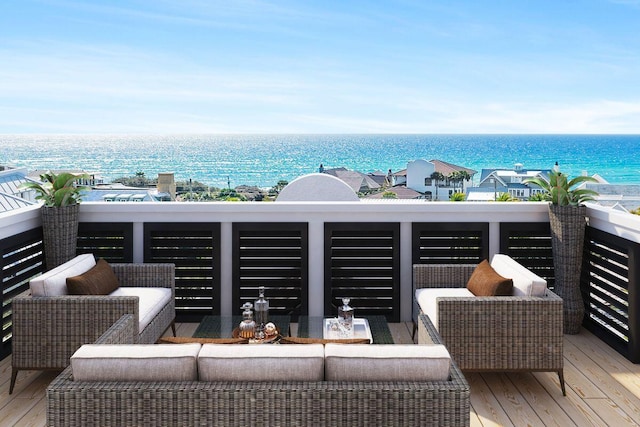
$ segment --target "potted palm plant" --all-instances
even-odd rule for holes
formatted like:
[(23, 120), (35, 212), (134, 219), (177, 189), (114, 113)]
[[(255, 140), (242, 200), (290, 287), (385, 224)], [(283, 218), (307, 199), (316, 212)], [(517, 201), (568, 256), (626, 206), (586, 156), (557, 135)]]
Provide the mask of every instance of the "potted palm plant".
[(580, 288), (580, 279), (586, 220), (586, 209), (585, 202), (592, 200), (599, 194), (595, 191), (579, 187), (580, 184), (587, 182), (598, 182), (593, 177), (585, 176), (579, 176), (572, 179), (561, 173), (557, 162), (547, 181), (542, 178), (531, 178), (524, 181), (538, 186), (544, 190), (544, 200), (550, 201), (549, 208), (549, 213), (555, 276), (555, 292), (563, 298), (564, 332), (568, 334), (577, 334), (582, 324), (585, 310)]
[(49, 171), (40, 175), (41, 182), (32, 181), (22, 184), (21, 188), (34, 190), (36, 194), (36, 200), (42, 201), (43, 205), (41, 209), (45, 258), (47, 269), (51, 269), (73, 258), (76, 254), (78, 228), (79, 206), (83, 191), (89, 187), (76, 185), (79, 179), (86, 178), (86, 174), (79, 174), (64, 172), (57, 174)]

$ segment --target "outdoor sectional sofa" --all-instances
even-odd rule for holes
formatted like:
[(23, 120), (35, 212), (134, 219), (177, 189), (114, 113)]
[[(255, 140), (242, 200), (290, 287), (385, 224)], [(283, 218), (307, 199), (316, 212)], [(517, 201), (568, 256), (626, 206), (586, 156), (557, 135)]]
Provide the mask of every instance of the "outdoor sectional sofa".
[[(121, 426), (125, 425), (148, 426), (160, 425), (171, 426), (193, 425), (210, 426), (373, 426), (468, 426), (470, 422), (470, 390), (467, 382), (440, 342), (440, 338), (426, 319), (425, 327), (432, 346), (401, 345), (337, 344), (271, 345), (261, 344), (170, 344), (157, 351), (153, 348), (135, 348), (135, 331), (131, 316), (123, 316), (92, 346), (83, 346), (75, 355), (71, 365), (52, 381), (47, 390), (47, 425), (52, 426)], [(156, 365), (156, 373), (135, 369), (125, 372), (129, 363), (118, 360), (118, 356), (140, 354), (144, 350), (163, 356), (175, 352), (174, 369), (167, 369), (167, 360), (135, 361), (140, 366)], [(423, 351), (434, 351), (434, 361), (412, 357)], [(432, 370), (435, 379), (417, 379)], [(115, 359), (103, 360), (107, 353), (116, 355)], [(104, 344), (125, 344), (124, 350), (121, 345), (107, 348)], [(446, 367), (443, 373), (443, 352), (446, 356)], [(414, 355), (405, 358), (405, 352)]]
[(13, 299), (12, 376), (10, 388), (12, 393), (19, 370), (59, 370), (67, 367), (71, 356), (81, 345), (94, 342), (100, 336), (123, 315), (131, 314), (139, 321), (134, 322), (134, 342), (155, 343), (170, 326), (175, 337), (175, 265), (167, 263), (161, 264), (145, 264), (115, 263), (109, 264), (119, 283), (119, 287), (108, 295), (67, 295), (67, 278), (83, 276), (96, 267), (95, 257), (90, 254), (83, 254), (31, 280), (30, 289)]
[(507, 255), (495, 254), (490, 264), (498, 274), (513, 281), (513, 290), (510, 296), (475, 296), (466, 287), (477, 266), (470, 264), (417, 264), (413, 266), (414, 316), (418, 331), (418, 344), (429, 339), (429, 334), (425, 327), (427, 323), (434, 325), (454, 360), (463, 371), (549, 371), (558, 373), (561, 390), (566, 396), (563, 372), (563, 318), (562, 299), (546, 287), (546, 281), (529, 270)]

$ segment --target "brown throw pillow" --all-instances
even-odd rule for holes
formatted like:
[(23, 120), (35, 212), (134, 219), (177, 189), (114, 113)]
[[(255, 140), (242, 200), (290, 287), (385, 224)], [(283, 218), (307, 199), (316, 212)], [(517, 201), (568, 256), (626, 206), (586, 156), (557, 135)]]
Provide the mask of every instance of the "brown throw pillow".
[(165, 344), (186, 344), (190, 343), (209, 344), (244, 344), (248, 343), (248, 339), (242, 338), (207, 338), (185, 337), (161, 337), (158, 343)]
[(66, 278), (67, 289), (70, 295), (108, 295), (119, 287), (119, 283), (117, 278), (110, 265), (103, 259), (99, 259), (95, 266), (81, 275)]
[(368, 338), (339, 339), (330, 339), (310, 338), (288, 337), (282, 337), (279, 344), (325, 344), (329, 343), (346, 344), (368, 344), (370, 343)]
[(508, 279), (501, 276), (493, 269), (487, 260), (483, 260), (475, 269), (470, 278), (467, 284), (467, 289), (476, 296), (508, 296), (512, 295), (513, 282), (512, 279)]

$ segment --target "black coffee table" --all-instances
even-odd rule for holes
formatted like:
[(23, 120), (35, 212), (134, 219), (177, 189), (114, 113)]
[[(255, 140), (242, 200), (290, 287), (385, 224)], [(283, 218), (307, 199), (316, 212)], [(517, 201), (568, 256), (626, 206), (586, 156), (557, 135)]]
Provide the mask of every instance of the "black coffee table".
[[(193, 335), (196, 338), (227, 338), (232, 337), (233, 330), (237, 327), (243, 319), (242, 315), (234, 315), (232, 316), (205, 316), (200, 323)], [(290, 335), (290, 316), (284, 315), (274, 315), (269, 317), (269, 321), (274, 323), (279, 330), (281, 335), (287, 336)]]
[[(377, 315), (371, 315), (369, 316), (361, 316), (368, 320), (373, 340), (373, 344), (394, 344), (393, 338), (389, 329), (387, 321), (385, 316)], [(324, 319), (332, 316), (320, 317), (299, 316), (298, 323), (298, 331), (297, 336), (303, 338), (323, 338)]]

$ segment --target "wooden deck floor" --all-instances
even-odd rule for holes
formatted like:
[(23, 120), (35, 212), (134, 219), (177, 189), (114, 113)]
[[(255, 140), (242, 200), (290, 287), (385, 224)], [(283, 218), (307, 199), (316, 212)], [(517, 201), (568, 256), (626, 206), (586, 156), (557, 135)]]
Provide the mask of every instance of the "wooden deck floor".
[[(567, 385), (567, 396), (563, 397), (560, 391), (557, 375), (552, 373), (488, 374), (466, 373), (472, 392), (471, 426), (612, 426), (619, 427), (640, 425), (640, 365), (633, 365), (584, 329), (579, 335), (565, 337), (565, 377)], [(10, 357), (0, 361), (0, 426), (45, 426), (45, 390), (47, 385), (57, 374), (52, 372), (20, 372), (14, 394), (8, 395), (11, 367)], [(390, 324), (396, 343), (410, 343), (411, 323)], [(191, 336), (197, 325), (187, 323), (178, 325), (178, 335)]]

